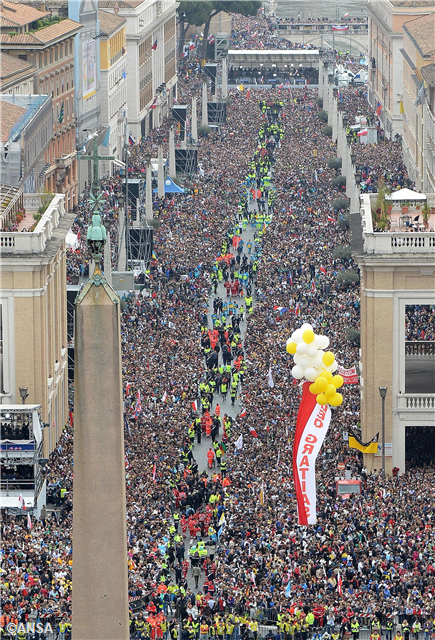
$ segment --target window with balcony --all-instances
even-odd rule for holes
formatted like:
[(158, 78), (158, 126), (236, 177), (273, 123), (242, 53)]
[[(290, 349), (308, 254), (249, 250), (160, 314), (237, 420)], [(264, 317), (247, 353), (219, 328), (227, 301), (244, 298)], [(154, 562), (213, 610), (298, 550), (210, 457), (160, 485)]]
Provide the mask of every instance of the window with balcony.
[[(411, 393), (434, 393), (435, 387), (435, 305), (407, 305), (405, 312), (405, 394)], [(425, 228), (422, 210), (412, 211), (411, 219), (409, 223), (419, 230)]]

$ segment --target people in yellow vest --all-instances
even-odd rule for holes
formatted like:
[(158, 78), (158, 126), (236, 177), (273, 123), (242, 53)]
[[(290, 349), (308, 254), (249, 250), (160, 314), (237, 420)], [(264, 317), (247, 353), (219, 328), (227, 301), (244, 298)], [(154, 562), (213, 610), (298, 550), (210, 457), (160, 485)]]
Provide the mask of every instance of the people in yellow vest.
[(354, 640), (358, 640), (359, 636), (359, 623), (357, 619), (355, 618), (354, 617), (351, 621), (351, 631)]
[(258, 636), (258, 622), (255, 620), (251, 620), (249, 624), (249, 628), (253, 634), (254, 640), (257, 640)]
[(408, 622), (405, 618), (402, 623), (402, 632), (405, 640), (409, 640), (410, 631), (410, 627)]
[(422, 629), (422, 626), (419, 620), (417, 619), (416, 619), (413, 624), (412, 627), (412, 632), (414, 635), (415, 640), (418, 640), (418, 636)]

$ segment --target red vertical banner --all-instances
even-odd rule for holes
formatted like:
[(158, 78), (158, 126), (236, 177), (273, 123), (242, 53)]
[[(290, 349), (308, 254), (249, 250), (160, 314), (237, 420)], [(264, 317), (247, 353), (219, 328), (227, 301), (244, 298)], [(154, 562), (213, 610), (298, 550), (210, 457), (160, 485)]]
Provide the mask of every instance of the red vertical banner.
[(303, 387), (303, 392), (297, 418), (293, 454), (293, 475), (297, 502), (298, 516), (298, 523), (302, 525), (316, 524), (316, 493), (315, 462), (327, 432), (331, 417), (331, 411), (329, 405), (319, 405), (316, 401), (316, 396), (309, 391), (310, 382), (304, 382)]

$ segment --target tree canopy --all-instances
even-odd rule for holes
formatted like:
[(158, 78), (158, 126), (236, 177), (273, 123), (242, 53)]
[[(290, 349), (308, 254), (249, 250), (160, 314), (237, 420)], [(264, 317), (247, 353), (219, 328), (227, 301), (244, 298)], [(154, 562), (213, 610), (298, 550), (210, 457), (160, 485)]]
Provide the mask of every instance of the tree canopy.
[(254, 16), (261, 7), (262, 2), (257, 0), (253, 1), (237, 0), (205, 0), (201, 1), (191, 0), (182, 0), (179, 4), (177, 11), (180, 16), (187, 25), (183, 30), (182, 39), (183, 41), (189, 25), (199, 26), (204, 25), (204, 29), (202, 47), (202, 57), (205, 57), (208, 37), (212, 18), (221, 12), (232, 13), (237, 13), (246, 16)]

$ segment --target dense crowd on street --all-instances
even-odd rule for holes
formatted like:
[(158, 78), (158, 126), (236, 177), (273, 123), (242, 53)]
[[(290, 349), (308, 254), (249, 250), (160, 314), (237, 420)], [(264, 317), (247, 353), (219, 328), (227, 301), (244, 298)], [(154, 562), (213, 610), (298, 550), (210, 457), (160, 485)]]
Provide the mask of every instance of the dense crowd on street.
[[(358, 344), (347, 337), (359, 331), (359, 284), (344, 285), (339, 274), (355, 268), (351, 259), (336, 258), (333, 249), (350, 244), (346, 216), (336, 216), (331, 203), (341, 193), (329, 182), (336, 173), (327, 167), (336, 147), (320, 131), (316, 89), (305, 89), (231, 91), (227, 120), (220, 132), (200, 139), (198, 153), (202, 173), (184, 180), (189, 193), (155, 202), (155, 215), (161, 223), (154, 236), (154, 257), (149, 269), (151, 288), (132, 293), (122, 301), (122, 348), (125, 403), (125, 443), (129, 585), (131, 606), (140, 599), (144, 611), (132, 614), (131, 637), (191, 640), (255, 638), (259, 636), (259, 623), (274, 623), (280, 640), (306, 640), (318, 633), (325, 640), (341, 638), (357, 624), (370, 626), (373, 640), (378, 640), (381, 625), (401, 638), (397, 621), (406, 640), (420, 622), (428, 640), (433, 631), (435, 588), (434, 470), (426, 465), (383, 481), (376, 466), (366, 469), (358, 452), (348, 448), (342, 432), (359, 428), (359, 385), (345, 386), (343, 404), (333, 411), (331, 426), (317, 464), (318, 524), (308, 528), (298, 528), (291, 465), (292, 442), (301, 389), (292, 382), (285, 344), (293, 329), (309, 321), (316, 332), (327, 334), (339, 364), (348, 369), (358, 361)], [(46, 616), (68, 638), (71, 615), (72, 559), (73, 426), (67, 425), (46, 468), (48, 502), (57, 507), (28, 526), (27, 519), (10, 515), (2, 520), (2, 610), (8, 619), (36, 620)], [(206, 365), (210, 370), (207, 336), (213, 337), (206, 311), (221, 270), (233, 276), (237, 266), (222, 270), (216, 258), (238, 254), (234, 236), (242, 237), (245, 223), (256, 227), (255, 259), (259, 266), (256, 274), (247, 244), (239, 254), (247, 256), (253, 299), (243, 340), (238, 334), (236, 321), (219, 345), (229, 345), (230, 357), (242, 355), (242, 384), (237, 388), (244, 414), (229, 422), (215, 410), (218, 392), (207, 391)], [(402, 169), (392, 162), (399, 150), (387, 141), (375, 147), (357, 149), (369, 177), (383, 171), (390, 184), (400, 183)], [(79, 204), (73, 231), (79, 234), (78, 248), (68, 253), (68, 275), (87, 275), (85, 236), (90, 217), (86, 194)], [(101, 181), (106, 200), (104, 215), (111, 217), (112, 259), (116, 265), (119, 176)], [(335, 493), (336, 462), (344, 458), (354, 477), (361, 478), (363, 493), (343, 502)], [(201, 439), (216, 440), (223, 462), (211, 476), (195, 462)], [(165, 154), (168, 133), (166, 124), (130, 150), (133, 170), (141, 172), (147, 151), (155, 151), (157, 133), (165, 135)], [(265, 162), (274, 198), (266, 197), (264, 223), (249, 222), (247, 198), (264, 199), (266, 188), (260, 172)], [(187, 101), (201, 85), (194, 61), (184, 62), (179, 94)], [(256, 18), (234, 18), (234, 37), (249, 46)], [(417, 324), (433, 337), (433, 316), (422, 310)], [(368, 112), (363, 98), (350, 92), (354, 111)], [(207, 411), (218, 435), (207, 437)], [(408, 336), (414, 338), (414, 316), (408, 316)], [(211, 393), (212, 404), (201, 403)], [(242, 434), (243, 447), (234, 447)]]

